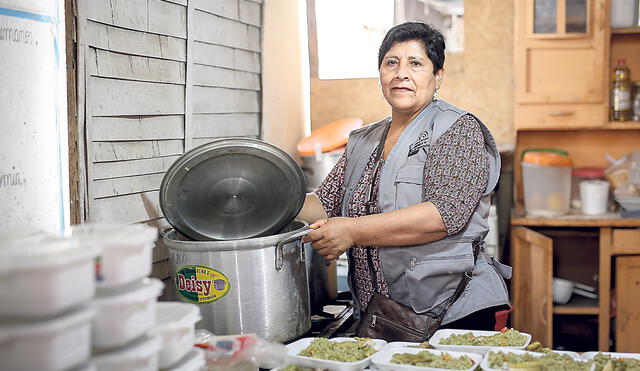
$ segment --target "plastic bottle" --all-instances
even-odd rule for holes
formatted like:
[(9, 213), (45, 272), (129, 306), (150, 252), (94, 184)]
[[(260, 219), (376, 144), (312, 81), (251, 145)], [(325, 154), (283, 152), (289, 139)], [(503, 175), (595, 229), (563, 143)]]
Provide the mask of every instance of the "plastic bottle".
[(630, 72), (625, 63), (625, 59), (618, 59), (617, 64), (613, 72), (613, 82), (611, 94), (611, 108), (610, 121), (629, 121), (631, 118), (631, 91), (632, 86), (630, 78)]
[(632, 120), (635, 121), (640, 121), (640, 82), (636, 82), (634, 85), (635, 95), (634, 93), (633, 106), (633, 115)]

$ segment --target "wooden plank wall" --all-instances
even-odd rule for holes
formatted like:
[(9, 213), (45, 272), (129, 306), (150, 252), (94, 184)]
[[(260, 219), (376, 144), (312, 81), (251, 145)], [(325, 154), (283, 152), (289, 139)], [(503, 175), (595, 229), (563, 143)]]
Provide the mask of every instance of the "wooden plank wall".
[[(84, 141), (80, 150), (84, 152), (80, 173), (85, 175), (84, 222), (129, 223), (145, 223), (164, 230), (168, 225), (161, 212), (158, 201), (160, 184), (165, 172), (180, 155), (192, 148), (218, 138), (233, 136), (260, 137), (260, 67), (262, 0), (78, 0), (79, 76), (79, 107), (85, 115), (79, 120)], [(168, 256), (162, 244), (158, 244), (154, 256), (154, 276), (163, 279), (168, 277)]]

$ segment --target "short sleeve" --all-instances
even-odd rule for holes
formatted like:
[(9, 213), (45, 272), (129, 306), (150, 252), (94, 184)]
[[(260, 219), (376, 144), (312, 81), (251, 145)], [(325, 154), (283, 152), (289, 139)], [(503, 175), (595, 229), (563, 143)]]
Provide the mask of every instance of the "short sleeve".
[(433, 203), (440, 213), (449, 236), (462, 230), (466, 225), (482, 196), (487, 184), (489, 172), (489, 160), (480, 124), (473, 115), (463, 115), (446, 132), (442, 134), (431, 148), (424, 171), (424, 201)]
[(329, 217), (337, 217), (341, 215), (342, 190), (345, 180), (345, 175), (347, 160), (345, 151), (336, 164), (315, 192), (314, 192), (320, 201), (325, 211)]

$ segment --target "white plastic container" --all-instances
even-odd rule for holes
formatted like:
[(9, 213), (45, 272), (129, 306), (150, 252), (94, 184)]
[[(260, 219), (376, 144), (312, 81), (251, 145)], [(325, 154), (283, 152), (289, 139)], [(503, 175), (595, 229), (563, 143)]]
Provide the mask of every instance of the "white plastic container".
[(157, 302), (157, 324), (156, 328), (162, 340), (162, 350), (160, 353), (159, 364), (161, 368), (169, 367), (174, 365), (193, 349), (194, 339), (194, 328), (196, 323), (201, 319), (200, 311), (196, 304), (176, 302)]
[(611, 28), (623, 28), (630, 27), (634, 26), (634, 22), (638, 11), (635, 4), (636, 0), (611, 0)]
[(581, 208), (583, 213), (589, 215), (597, 215), (607, 213), (609, 194), (609, 182), (601, 180), (584, 180), (579, 183), (581, 202)]
[(13, 321), (9, 324), (5, 323), (0, 325), (0, 370), (23, 371), (53, 371), (70, 369), (81, 365), (89, 359), (90, 353), (90, 335), (91, 327), (90, 323), (94, 311), (87, 306), (73, 312), (44, 321), (17, 323)]
[(156, 313), (157, 297), (161, 294), (164, 284), (159, 280), (146, 278), (124, 289), (109, 293), (108, 297), (100, 293), (91, 304), (95, 308), (96, 316), (92, 322), (92, 344), (94, 349), (103, 350), (122, 346), (148, 332), (156, 324)]
[(445, 351), (405, 347), (389, 346), (384, 348), (373, 356), (371, 361), (375, 368), (380, 371), (435, 371), (446, 370), (448, 369), (408, 365), (404, 365), (390, 362), (392, 357), (396, 354), (403, 354), (407, 353), (412, 354), (416, 354), (423, 351), (439, 356), (446, 353), (456, 358), (466, 356), (472, 359), (473, 363), (470, 367), (463, 370), (468, 371), (473, 371), (479, 366), (483, 359), (483, 357), (476, 353), (469, 353), (450, 351)]
[[(288, 358), (286, 363), (290, 365), (295, 365), (312, 368), (328, 369), (338, 371), (352, 371), (361, 370), (367, 367), (370, 363), (373, 355), (356, 362), (343, 362), (307, 357), (298, 355), (299, 352), (308, 347), (315, 338), (303, 338), (287, 345), (286, 346), (289, 353)], [(386, 341), (378, 339), (372, 339), (374, 349), (378, 351), (382, 349), (386, 345)], [(355, 338), (348, 338), (339, 337), (327, 339), (334, 342), (355, 341)]]
[(95, 258), (98, 254), (98, 249), (94, 247), (79, 248), (73, 240), (47, 237), (45, 238), (17, 240), (6, 245), (2, 250), (2, 257), (0, 261), (0, 317), (23, 318), (35, 319), (55, 316), (89, 301), (95, 295)]
[(526, 333), (520, 332), (520, 334), (524, 335), (526, 339), (524, 344), (520, 346), (508, 347), (477, 346), (461, 345), (450, 345), (440, 344), (440, 340), (448, 337), (454, 334), (462, 334), (471, 333), (475, 336), (490, 336), (500, 333), (497, 331), (461, 330), (455, 329), (440, 329), (435, 332), (433, 336), (429, 339), (429, 343), (436, 349), (441, 350), (476, 353), (484, 355), (491, 349), (503, 349), (508, 350), (513, 349), (520, 350), (525, 349), (531, 340), (531, 335)]
[(143, 337), (133, 343), (114, 351), (96, 355), (92, 359), (96, 366), (98, 371), (157, 371), (159, 367), (158, 364), (159, 353), (161, 346), (161, 341), (157, 333), (152, 335)]
[(564, 215), (570, 210), (571, 185), (571, 167), (541, 165), (522, 162), (525, 211), (530, 215), (546, 217)]
[(192, 346), (192, 350), (177, 363), (173, 367), (161, 369), (164, 371), (200, 371), (205, 367), (206, 363), (205, 354), (202, 349), (194, 348)]
[(158, 232), (155, 228), (139, 224), (84, 224), (71, 227), (71, 237), (78, 240), (80, 244), (99, 246), (102, 251), (99, 259), (98, 270), (96, 275), (98, 288), (112, 288), (125, 285), (147, 276), (151, 273), (152, 265), (152, 254), (153, 244)]

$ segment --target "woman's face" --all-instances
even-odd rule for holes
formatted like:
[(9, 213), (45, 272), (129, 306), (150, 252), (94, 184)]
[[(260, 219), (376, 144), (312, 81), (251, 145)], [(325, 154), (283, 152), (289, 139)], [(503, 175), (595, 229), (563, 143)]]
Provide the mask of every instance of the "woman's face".
[(440, 87), (443, 73), (442, 69), (433, 75), (433, 63), (429, 60), (422, 42), (414, 40), (394, 43), (384, 57), (379, 71), (382, 91), (385, 98), (396, 112), (412, 115), (421, 110), (432, 101), (434, 92)]

